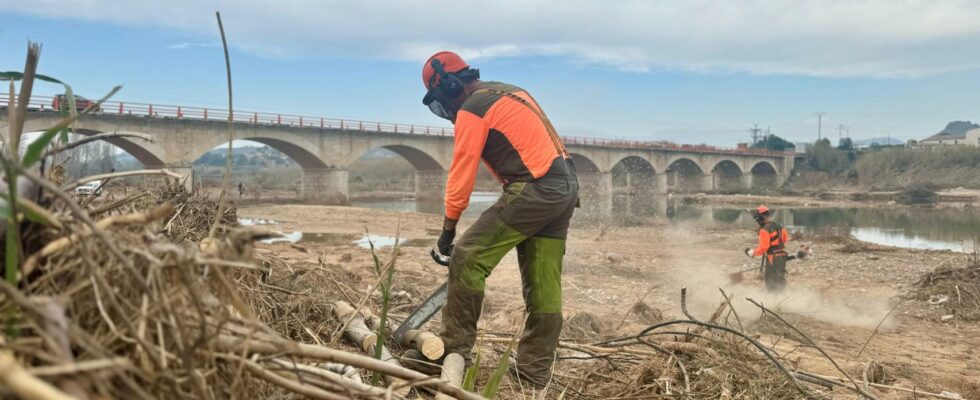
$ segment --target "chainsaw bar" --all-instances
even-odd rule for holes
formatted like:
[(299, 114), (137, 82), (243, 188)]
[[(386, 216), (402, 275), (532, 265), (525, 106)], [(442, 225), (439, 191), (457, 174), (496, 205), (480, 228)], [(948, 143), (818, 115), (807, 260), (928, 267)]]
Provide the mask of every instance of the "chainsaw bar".
[[(401, 323), (394, 333), (395, 340), (400, 342), (408, 330), (417, 329), (426, 323), (433, 316), (446, 304), (448, 294), (447, 290), (449, 282), (445, 282), (438, 288), (415, 310)], [(449, 257), (441, 256), (434, 250), (430, 250), (430, 254), (434, 262), (440, 265), (449, 266)]]

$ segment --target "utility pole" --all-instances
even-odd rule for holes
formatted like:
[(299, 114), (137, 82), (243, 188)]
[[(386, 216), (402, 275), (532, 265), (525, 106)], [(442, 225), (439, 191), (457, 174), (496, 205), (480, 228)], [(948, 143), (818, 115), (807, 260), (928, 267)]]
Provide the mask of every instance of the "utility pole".
[(843, 133), (846, 128), (843, 124), (839, 124), (838, 127), (838, 132), (839, 140), (838, 145), (842, 144), (843, 134)]
[(752, 138), (752, 144), (755, 145), (759, 140), (759, 134), (761, 133), (762, 129), (758, 127), (759, 123), (753, 123), (753, 128), (749, 128), (749, 132)]
[(822, 136), (822, 117), (827, 114), (823, 112), (817, 112), (816, 115), (818, 118), (818, 141), (821, 140)]

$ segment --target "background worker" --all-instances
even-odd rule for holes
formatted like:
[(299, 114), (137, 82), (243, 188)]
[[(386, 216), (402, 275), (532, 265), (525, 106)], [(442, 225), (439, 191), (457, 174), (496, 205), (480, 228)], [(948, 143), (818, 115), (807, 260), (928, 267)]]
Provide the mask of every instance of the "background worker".
[[(445, 51), (434, 55), (424, 64), (422, 76), (427, 93), (422, 101), (433, 113), (454, 123), (455, 130), (453, 158), (446, 185), (445, 202), (446, 214), (437, 249), (444, 255), (451, 255), (447, 302), (442, 312), (442, 329), (440, 335), (445, 342), (447, 354), (455, 351), (468, 359), (474, 343), (484, 295), (485, 280), (506, 253), (516, 247), (528, 315), (518, 348), (516, 371), (527, 382), (540, 386), (548, 381), (562, 324), (561, 273), (568, 227), (578, 200), (578, 184), (571, 161), (553, 127), (530, 94), (519, 87), (503, 83), (480, 81), (479, 70), (471, 68), (458, 54)], [(481, 215), (453, 246), (457, 223), (469, 202), (481, 160), (504, 186), (500, 199)]]
[(786, 266), (788, 255), (786, 249), (786, 244), (789, 240), (788, 232), (782, 224), (772, 219), (772, 211), (764, 205), (760, 205), (753, 213), (753, 217), (760, 226), (758, 234), (758, 246), (753, 250), (749, 248), (744, 249), (748, 257), (763, 256), (763, 273), (766, 286), (768, 291), (775, 292), (781, 291), (785, 286)]

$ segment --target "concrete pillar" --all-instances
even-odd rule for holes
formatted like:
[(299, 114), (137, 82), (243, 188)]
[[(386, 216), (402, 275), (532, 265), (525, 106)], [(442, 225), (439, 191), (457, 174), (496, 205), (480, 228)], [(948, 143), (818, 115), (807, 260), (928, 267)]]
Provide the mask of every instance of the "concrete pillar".
[(701, 180), (701, 190), (705, 192), (713, 192), (716, 188), (714, 175), (709, 173), (702, 175)]
[(166, 166), (165, 169), (178, 174), (182, 176), (181, 180), (185, 188), (189, 191), (193, 190), (194, 184), (194, 176), (192, 167), (187, 165), (173, 165), (171, 166)]
[(613, 192), (612, 176), (611, 172), (578, 172), (579, 189), (582, 206), (588, 213), (600, 216), (610, 216), (612, 212)]
[(785, 226), (790, 226), (795, 225), (795, 221), (794, 214), (790, 209), (782, 209), (779, 221)]
[(715, 223), (714, 216), (714, 207), (704, 207), (700, 216), (700, 222), (704, 224), (710, 225)]
[(668, 201), (668, 196), (655, 196), (652, 200), (654, 204), (654, 212), (658, 217), (665, 218), (667, 217)]
[(782, 187), (785, 183), (789, 175), (790, 174), (777, 174), (775, 177), (775, 187), (778, 188)]
[(415, 187), (416, 199), (421, 200), (437, 200), (444, 199), (448, 172), (441, 170), (417, 170), (415, 173)]
[(742, 185), (743, 189), (749, 191), (752, 189), (753, 185), (753, 175), (750, 173), (743, 173), (742, 178)]
[(668, 183), (668, 178), (666, 173), (659, 173), (655, 175), (654, 194), (665, 194), (669, 192)]
[(303, 201), (323, 204), (338, 205), (346, 205), (350, 204), (348, 196), (348, 170), (340, 168), (325, 168), (323, 169), (304, 169), (303, 174), (301, 192), (301, 197)]

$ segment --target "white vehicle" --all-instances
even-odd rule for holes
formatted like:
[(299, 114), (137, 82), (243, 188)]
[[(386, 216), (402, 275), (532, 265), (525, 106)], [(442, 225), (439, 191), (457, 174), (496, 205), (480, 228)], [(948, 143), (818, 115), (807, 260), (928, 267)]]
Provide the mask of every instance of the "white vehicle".
[(97, 180), (83, 184), (75, 189), (75, 193), (78, 195), (82, 195), (101, 194), (102, 190), (101, 186), (103, 181)]

